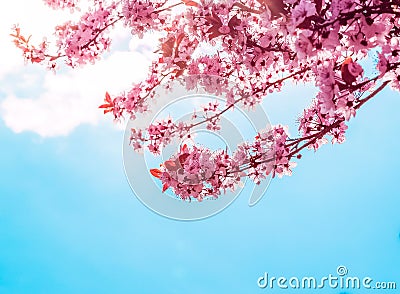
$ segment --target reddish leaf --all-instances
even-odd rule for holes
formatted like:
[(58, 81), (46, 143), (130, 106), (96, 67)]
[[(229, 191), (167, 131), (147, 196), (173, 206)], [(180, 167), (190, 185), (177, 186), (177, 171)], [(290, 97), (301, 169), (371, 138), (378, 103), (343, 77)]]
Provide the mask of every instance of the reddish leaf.
[(161, 45), (162, 50), (164, 58), (165, 57), (171, 57), (173, 53), (173, 50), (175, 42), (175, 37), (171, 37), (165, 42)]
[(157, 178), (161, 178), (162, 172), (161, 170), (157, 169), (150, 169), (150, 171), (151, 175), (152, 175)]
[(187, 6), (199, 7), (201, 5), (196, 2), (191, 0), (190, 0), (182, 0), (183, 3)]
[(233, 29), (241, 24), (241, 22), (237, 17), (236, 15), (234, 16), (229, 20), (228, 25), (232, 31), (233, 30), (235, 30)]
[(267, 6), (271, 12), (271, 16), (274, 18), (279, 17), (282, 15), (280, 14), (286, 15), (286, 12), (284, 8), (284, 4), (283, 0), (257, 0), (262, 4), (267, 5)]
[(182, 33), (182, 34), (179, 35), (176, 40), (176, 47), (179, 47), (180, 43), (181, 43), (185, 36), (186, 35)]
[(184, 152), (188, 151), (188, 149), (187, 144), (183, 144), (185, 145), (181, 146), (181, 151)]
[(104, 112), (105, 115), (107, 113), (113, 111), (114, 105), (114, 104), (108, 92), (106, 92), (104, 101), (106, 102), (106, 103), (99, 106), (100, 109), (105, 109)]
[(185, 61), (179, 61), (174, 63), (176, 64), (176, 65), (180, 67), (181, 70), (184, 70), (186, 68), (187, 64)]
[(217, 14), (213, 13), (211, 16), (207, 16), (206, 19), (209, 23), (210, 24), (219, 28), (219, 26), (220, 28), (223, 24), (221, 20)]
[(181, 165), (184, 165), (185, 162), (190, 155), (189, 153), (186, 153), (179, 156), (179, 161)]
[(350, 73), (348, 69), (348, 65), (353, 62), (352, 58), (350, 57), (348, 58), (346, 58), (346, 59), (343, 63), (341, 67), (341, 71), (342, 79), (347, 84), (351, 84), (356, 81), (356, 77), (355, 77)]
[(180, 168), (178, 167), (180, 166), (177, 166), (176, 162), (171, 160), (168, 160), (164, 162), (164, 166), (169, 170), (171, 171), (175, 171)]
[(109, 103), (110, 104), (112, 104), (112, 101), (110, 96), (108, 92), (106, 92), (105, 97), (105, 101)]
[(224, 35), (219, 32), (219, 28), (212, 26), (214, 27), (212, 27), (206, 32), (209, 33), (209, 39), (211, 40), (219, 36)]
[(209, 24), (212, 25), (208, 30), (207, 33), (209, 33), (209, 39), (212, 40), (212, 39), (222, 35), (219, 31), (223, 24), (220, 18), (214, 12), (211, 16), (207, 16), (206, 19)]
[(166, 182), (163, 186), (162, 192), (164, 193), (169, 187), (169, 186)]

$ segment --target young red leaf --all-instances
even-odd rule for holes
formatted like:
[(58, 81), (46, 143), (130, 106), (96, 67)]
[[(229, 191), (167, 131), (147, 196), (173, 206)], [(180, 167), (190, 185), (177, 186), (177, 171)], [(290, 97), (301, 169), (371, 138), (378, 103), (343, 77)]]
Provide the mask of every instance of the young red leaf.
[(187, 6), (200, 7), (200, 3), (199, 5), (197, 2), (190, 0), (182, 0), (183, 3)]
[(282, 13), (284, 15), (286, 15), (287, 14), (284, 8), (284, 4), (283, 0), (265, 0), (261, 1), (264, 2), (268, 7), (271, 12), (271, 14), (273, 18), (280, 17)]
[(207, 32), (209, 34), (208, 36), (210, 40), (211, 40), (220, 36), (223, 35), (223, 34), (219, 32), (219, 27), (217, 27), (213, 26), (209, 28)]
[(112, 101), (110, 96), (108, 92), (106, 92), (105, 97), (105, 101), (109, 103), (110, 104), (112, 104)]
[(181, 34), (177, 37), (176, 42), (176, 47), (179, 47), (180, 42), (181, 43), (185, 36), (185, 34)]
[(169, 187), (169, 186), (166, 182), (163, 186), (162, 192), (164, 193)]
[(352, 58), (350, 57), (349, 57), (345, 59), (341, 66), (341, 73), (343, 81), (347, 83), (345, 84), (351, 84), (356, 81), (356, 77), (353, 76), (350, 72), (348, 68), (349, 64), (353, 62)]
[(206, 17), (205, 18), (208, 22), (214, 26), (216, 26), (218, 28), (222, 26), (223, 24), (221, 20), (217, 14), (213, 13), (211, 14), (213, 15)]
[(164, 162), (164, 165), (168, 170), (173, 171), (177, 170), (180, 167), (178, 166), (177, 166), (176, 162), (171, 160), (168, 160)]
[(98, 107), (102, 109), (103, 108), (111, 108), (114, 106), (111, 104), (102, 104), (104, 105), (101, 105)]
[(190, 155), (189, 153), (186, 153), (179, 156), (179, 161), (181, 165), (185, 165), (184, 164), (186, 160)]
[(173, 50), (175, 42), (175, 38), (173, 37), (172, 37), (162, 44), (161, 47), (163, 54), (164, 57), (171, 57), (173, 53)]
[(236, 29), (234, 28), (240, 25), (241, 23), (241, 22), (237, 17), (236, 15), (234, 16), (229, 20), (228, 25), (232, 31), (233, 30)]
[(157, 178), (161, 178), (162, 172), (161, 170), (157, 169), (150, 169), (150, 171), (151, 175)]
[(106, 103), (99, 106), (100, 109), (105, 109), (104, 111), (104, 115), (105, 114), (112, 111), (114, 107), (113, 101), (112, 100), (108, 92), (106, 92), (104, 101), (106, 102)]

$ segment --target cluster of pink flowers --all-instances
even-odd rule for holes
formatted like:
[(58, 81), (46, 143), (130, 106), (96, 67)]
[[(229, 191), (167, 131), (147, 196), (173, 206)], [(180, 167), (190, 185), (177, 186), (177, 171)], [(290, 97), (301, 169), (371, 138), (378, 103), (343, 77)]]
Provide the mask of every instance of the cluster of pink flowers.
[(100, 55), (109, 48), (111, 40), (105, 34), (107, 30), (118, 18), (112, 14), (117, 5), (113, 3), (109, 6), (104, 6), (103, 1), (96, 1), (96, 5), (92, 12), (85, 13), (77, 24), (70, 21), (62, 25), (56, 27), (57, 45), (59, 49), (59, 54), (63, 54), (67, 57), (66, 64), (72, 67), (88, 63), (93, 63), (100, 58)]
[(212, 151), (206, 147), (200, 146), (187, 147), (187, 145), (183, 145), (178, 152), (162, 164), (160, 169), (150, 169), (151, 174), (161, 180), (163, 185), (163, 192), (169, 188), (173, 190), (175, 194), (185, 200), (197, 199), (199, 202), (208, 197), (218, 198), (222, 191), (232, 190), (233, 191), (242, 184), (242, 178), (248, 177), (258, 184), (270, 174), (281, 176), (291, 174), (291, 170), (296, 164), (290, 161), (290, 148), (286, 145), (288, 137), (287, 130), (284, 126), (277, 126), (272, 129), (268, 129), (259, 133), (252, 143), (245, 142), (239, 145), (232, 155), (229, 155), (227, 151), (223, 150)]
[(167, 16), (166, 14), (157, 15), (157, 9), (161, 8), (165, 1), (155, 1), (143, 0), (139, 1), (135, 0), (122, 0), (122, 13), (124, 17), (125, 25), (131, 28), (131, 33), (137, 35), (141, 38), (145, 32), (154, 29), (156, 29), (165, 24)]
[(142, 151), (144, 147), (147, 147), (150, 152), (156, 155), (160, 154), (161, 149), (172, 142), (174, 138), (179, 137), (180, 139), (185, 138), (190, 138), (190, 135), (188, 131), (191, 128), (183, 122), (174, 123), (171, 119), (166, 119), (151, 124), (144, 130), (132, 128), (131, 133), (130, 141), (135, 150)]
[[(349, 91), (349, 87), (353, 86), (356, 81), (361, 82), (362, 78), (363, 70), (361, 66), (348, 57), (341, 65), (341, 76), (335, 73), (334, 68), (336, 64), (331, 61), (325, 61), (315, 67), (316, 77), (316, 85), (320, 90), (312, 106), (304, 111), (303, 115), (300, 119), (299, 129), (300, 133), (303, 138), (310, 138), (306, 141), (310, 143), (309, 147), (315, 150), (328, 141), (325, 135), (332, 135), (332, 143), (343, 143), (345, 140), (345, 132), (347, 128), (345, 121), (347, 121), (356, 114), (357, 99), (355, 97), (353, 92)], [(313, 135), (319, 134), (318, 137)]]
[(44, 0), (44, 1), (46, 4), (54, 9), (63, 9), (68, 8), (72, 10), (72, 11), (76, 8), (78, 3), (79, 3), (79, 0)]
[[(386, 44), (382, 46), (382, 51), (378, 54), (377, 69), (379, 71), (381, 79), (386, 78), (391, 81), (391, 87), (395, 90), (400, 91), (400, 69), (398, 66), (400, 62), (400, 38), (390, 38)], [(400, 22), (399, 17), (393, 20), (397, 29), (392, 33), (400, 37)]]
[(171, 187), (175, 194), (185, 200), (196, 199), (200, 201), (207, 197), (219, 197), (221, 190), (234, 189), (234, 185), (236, 184), (236, 180), (227, 176), (227, 171), (230, 167), (230, 156), (224, 151), (211, 152), (209, 149), (196, 146), (190, 149), (185, 145), (181, 147), (178, 153), (164, 163), (161, 170), (156, 169), (150, 170), (153, 175), (160, 178), (163, 184), (163, 191)]
[(292, 171), (291, 169), (295, 167), (296, 163), (290, 160), (293, 158), (292, 150), (287, 142), (289, 138), (288, 131), (287, 127), (281, 126), (276, 126), (270, 135), (273, 139), (274, 145), (274, 152), (275, 160), (273, 163), (273, 176), (277, 175), (281, 177), (285, 175), (292, 175)]
[(192, 61), (190, 65), (188, 67), (188, 74), (193, 75), (203, 74), (206, 75), (220, 76), (222, 72), (223, 74), (224, 68), (224, 62), (219, 56), (216, 55), (212, 56), (203, 56), (197, 59)]
[[(185, 138), (194, 126), (205, 124), (211, 131), (218, 131), (220, 118), (224, 112), (237, 106), (243, 106), (250, 109), (260, 103), (270, 93), (280, 91), (286, 81), (303, 82), (314, 82), (319, 91), (312, 103), (299, 118), (299, 138), (290, 138), (286, 127), (276, 126), (258, 135), (253, 142), (241, 144), (231, 156), (224, 151), (213, 152), (203, 147), (183, 148), (160, 169), (151, 172), (163, 181), (166, 190), (169, 186), (183, 199), (195, 198), (200, 200), (208, 196), (217, 197), (222, 190), (233, 189), (244, 175), (258, 183), (268, 175), (290, 175), (294, 165), (293, 158), (300, 159), (302, 150), (307, 147), (316, 150), (330, 139), (332, 143), (344, 143), (348, 122), (367, 101), (388, 84), (394, 89), (400, 91), (400, 1), (366, 0), (355, 1), (347, 0), (281, 0), (271, 1), (259, 0), (241, 1), (231, 0), (217, 1), (195, 0), (167, 1), (163, 0), (124, 0), (116, 2), (95, 0), (94, 8), (83, 15), (77, 23), (68, 22), (56, 28), (57, 45), (58, 51), (54, 54), (49, 53), (47, 41), (33, 47), (16, 27), (13, 34), (15, 44), (21, 49), (26, 60), (37, 63), (44, 63), (54, 69), (58, 60), (65, 59), (69, 67), (96, 61), (103, 52), (109, 48), (111, 40), (105, 34), (119, 20), (135, 34), (141, 36), (152, 29), (165, 33), (157, 49), (158, 60), (150, 65), (148, 78), (112, 98), (107, 92), (103, 110), (113, 114), (116, 120), (125, 117), (134, 119), (139, 114), (150, 110), (150, 100), (156, 98), (155, 91), (158, 87), (169, 88), (175, 79), (182, 78), (188, 90), (200, 87), (208, 93), (227, 98), (227, 105), (212, 103), (195, 112), (191, 121), (178, 123), (169, 118), (152, 124), (145, 129), (132, 129), (131, 143), (135, 150), (146, 148), (158, 155), (161, 149), (175, 138)], [(363, 61), (372, 51), (376, 52), (376, 76), (364, 76)], [(76, 0), (46, 1), (51, 7), (76, 8)], [(203, 44), (213, 45), (213, 53), (202, 52)], [(179, 13), (170, 13), (176, 8), (182, 8)]]

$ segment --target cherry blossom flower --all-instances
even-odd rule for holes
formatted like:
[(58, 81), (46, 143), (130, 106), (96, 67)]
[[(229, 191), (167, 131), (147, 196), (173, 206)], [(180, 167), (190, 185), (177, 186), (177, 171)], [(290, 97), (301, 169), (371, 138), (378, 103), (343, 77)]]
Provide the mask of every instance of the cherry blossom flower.
[(293, 26), (296, 27), (302, 23), (306, 18), (311, 16), (315, 14), (316, 13), (316, 9), (315, 4), (308, 0), (301, 0), (299, 4), (295, 6), (293, 10), (292, 11), (292, 16)]
[(303, 33), (300, 33), (295, 43), (296, 53), (297, 51), (297, 56), (300, 60), (305, 58), (311, 55), (314, 48), (308, 37), (302, 32)]
[(79, 1), (77, 0), (44, 0), (44, 1), (46, 4), (54, 9), (59, 9), (70, 8), (73, 13), (74, 8), (76, 8)]

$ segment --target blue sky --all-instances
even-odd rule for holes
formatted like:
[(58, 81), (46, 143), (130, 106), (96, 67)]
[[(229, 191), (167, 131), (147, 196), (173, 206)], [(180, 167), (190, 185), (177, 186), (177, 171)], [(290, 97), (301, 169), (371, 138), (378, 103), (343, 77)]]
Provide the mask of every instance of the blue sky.
[[(387, 89), (365, 105), (349, 125), (346, 144), (340, 145), (326, 145), (317, 152), (305, 151), (292, 177), (273, 180), (264, 198), (253, 208), (248, 207), (246, 192), (224, 211), (216, 216), (198, 222), (179, 222), (160, 217), (141, 204), (132, 193), (124, 175), (121, 151), (123, 131), (101, 115), (92, 114), (92, 120), (82, 121), (83, 115), (77, 115), (70, 125), (61, 125), (46, 111), (55, 126), (49, 130), (45, 128), (47, 121), (29, 126), (38, 114), (27, 111), (23, 116), (14, 108), (23, 98), (32, 99), (32, 107), (41, 108), (44, 92), (53, 90), (44, 82), (70, 77), (75, 82), (72, 72), (50, 77), (43, 69), (22, 65), (16, 61), (17, 70), (3, 72), (0, 81), (0, 135), (1, 139), (0, 152), (0, 293), (278, 293), (292, 293), (291, 290), (259, 289), (256, 279), (266, 272), (274, 276), (314, 276), (318, 278), (335, 273), (338, 265), (345, 265), (352, 276), (371, 276), (376, 281), (395, 281), (400, 288), (400, 203), (398, 181), (400, 159), (396, 153), (399, 143), (400, 95)], [(295, 134), (295, 119), (315, 91), (310, 87), (288, 88), (282, 95), (271, 95), (264, 104), (272, 122), (291, 124), (291, 132)], [(366, 293), (362, 290), (325, 289), (314, 292), (333, 293)], [(33, 76), (35, 83), (24, 83), (23, 73)], [(88, 76), (85, 84), (94, 89), (97, 83)], [(104, 79), (123, 85), (111, 75)], [(93, 103), (102, 102), (93, 93)], [(313, 292), (297, 290), (297, 293)]]

